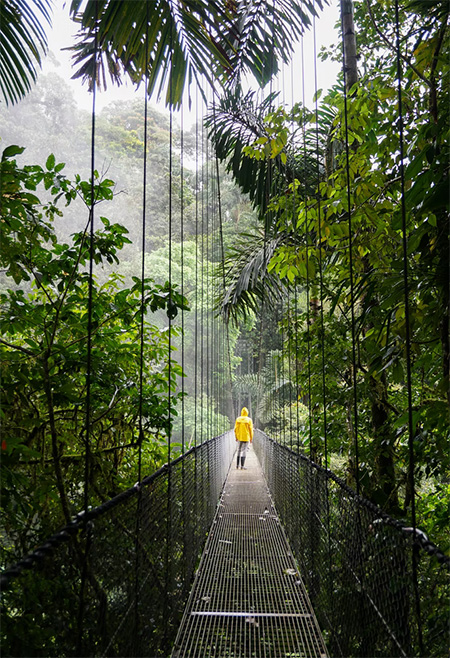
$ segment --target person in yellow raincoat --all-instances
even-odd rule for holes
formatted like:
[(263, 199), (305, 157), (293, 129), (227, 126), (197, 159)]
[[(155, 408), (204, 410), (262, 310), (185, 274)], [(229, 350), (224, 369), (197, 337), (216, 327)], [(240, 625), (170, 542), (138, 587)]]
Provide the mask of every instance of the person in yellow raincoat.
[(236, 420), (234, 430), (235, 436), (238, 443), (236, 468), (238, 469), (240, 463), (241, 469), (244, 469), (244, 464), (249, 444), (253, 441), (253, 425), (252, 420), (248, 415), (248, 409), (244, 406), (241, 411), (241, 415)]

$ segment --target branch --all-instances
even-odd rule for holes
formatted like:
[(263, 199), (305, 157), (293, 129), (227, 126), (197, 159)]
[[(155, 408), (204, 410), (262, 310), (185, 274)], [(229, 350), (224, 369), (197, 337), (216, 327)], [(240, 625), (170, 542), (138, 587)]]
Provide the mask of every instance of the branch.
[(53, 322), (53, 329), (51, 333), (50, 341), (48, 343), (48, 349), (50, 350), (55, 339), (59, 318), (65, 299), (69, 291), (72, 282), (78, 269), (80, 263), (84, 245), (86, 238), (89, 225), (92, 220), (92, 209), (89, 214), (89, 220), (83, 233), (83, 237), (79, 246), (78, 256), (71, 273), (68, 279), (66, 287), (62, 294), (56, 309), (56, 315)]
[[(376, 32), (384, 42), (392, 51), (396, 51), (395, 47), (383, 33), (378, 27), (375, 20), (370, 3), (370, 0), (366, 0), (369, 15), (374, 28)], [(413, 65), (410, 59), (401, 53), (400, 52), (400, 57), (414, 72), (427, 86), (431, 88), (431, 84), (429, 80)]]
[(441, 27), (439, 32), (439, 36), (435, 51), (433, 55), (432, 63), (430, 69), (430, 75), (433, 76), (438, 62), (438, 58), (443, 42), (445, 34), (447, 27), (447, 23), (448, 15), (447, 15)]
[[(127, 444), (113, 447), (100, 450), (94, 453), (92, 453), (92, 457), (106, 453), (109, 453), (119, 451), (128, 448), (136, 447), (136, 443), (129, 443)], [(85, 458), (85, 454), (75, 454), (71, 455), (64, 455), (60, 457), (60, 462), (75, 462), (81, 460)], [(34, 465), (43, 463), (41, 459), (33, 459), (27, 461), (25, 465)], [(53, 457), (43, 460), (46, 464), (54, 462)]]
[(21, 346), (12, 344), (0, 338), (0, 343), (1, 343), (11, 348), (22, 352), (28, 356), (33, 357), (35, 358), (39, 356), (30, 350)]

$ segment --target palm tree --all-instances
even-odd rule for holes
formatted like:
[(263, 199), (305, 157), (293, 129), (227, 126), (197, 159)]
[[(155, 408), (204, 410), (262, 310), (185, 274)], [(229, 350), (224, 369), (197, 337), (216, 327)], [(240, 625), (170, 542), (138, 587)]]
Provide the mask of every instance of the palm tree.
[[(268, 270), (269, 262), (280, 247), (295, 249), (302, 259), (307, 248), (304, 231), (297, 231), (292, 225), (295, 215), (295, 208), (299, 207), (305, 195), (315, 198), (318, 173), (321, 179), (325, 174), (325, 160), (329, 158), (331, 127), (336, 114), (325, 106), (318, 111), (318, 134), (315, 125), (311, 127), (310, 120), (313, 115), (304, 108), (295, 107), (291, 113), (286, 113), (285, 121), (297, 125), (281, 152), (273, 158), (255, 158), (245, 150), (259, 140), (270, 137), (266, 129), (265, 117), (273, 111), (276, 94), (270, 94), (257, 105), (253, 91), (241, 96), (239, 87), (224, 94), (216, 106), (212, 108), (206, 120), (210, 138), (218, 158), (224, 162), (243, 192), (247, 193), (259, 215), (261, 227), (253, 232), (239, 235), (235, 246), (230, 249), (225, 258), (225, 289), (219, 286), (217, 292), (217, 307), (226, 321), (234, 320), (237, 324), (250, 313), (257, 313), (262, 302), (272, 305), (287, 294), (287, 289), (276, 273)], [(276, 210), (271, 202), (282, 197), (284, 203)], [(310, 235), (310, 244), (315, 244), (314, 236)], [(309, 271), (313, 259), (309, 253)], [(280, 223), (285, 225), (285, 230), (280, 229)]]

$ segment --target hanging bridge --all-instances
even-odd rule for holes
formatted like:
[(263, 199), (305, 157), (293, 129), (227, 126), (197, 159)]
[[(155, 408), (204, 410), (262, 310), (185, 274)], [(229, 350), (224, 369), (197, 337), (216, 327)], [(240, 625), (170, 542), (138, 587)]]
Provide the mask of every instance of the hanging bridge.
[[(429, 540), (405, 527), (356, 494), (335, 475), (256, 430), (247, 470), (236, 470), (233, 457), (236, 443), (231, 431), (203, 443), (113, 499), (80, 515), (22, 560), (2, 573), (2, 630), (10, 639), (10, 656), (196, 656), (256, 658), (347, 656), (438, 656), (447, 632), (435, 611), (446, 605), (448, 560)], [(413, 560), (418, 564), (418, 580), (413, 579)]]
[[(351, 143), (347, 124), (351, 115), (365, 117), (366, 105), (348, 111), (354, 81), (348, 82), (349, 61), (343, 67), (343, 99), (328, 112), (327, 135), (319, 149), (319, 111), (277, 114), (272, 91), (257, 111), (252, 94), (237, 99), (243, 118), (236, 129), (232, 93), (219, 107), (208, 89), (209, 110), (198, 100), (194, 164), (189, 189), (183, 158), (184, 128), (174, 123), (173, 79), (170, 75), (167, 163), (158, 160), (169, 187), (151, 193), (167, 197), (168, 282), (149, 293), (146, 286), (149, 233), (159, 245), (162, 236), (149, 230), (148, 95), (143, 102), (142, 219), (139, 307), (114, 298), (113, 327), (119, 305), (139, 338), (140, 356), (133, 352), (135, 382), (125, 373), (120, 386), (132, 390), (138, 409), (122, 435), (116, 434), (109, 449), (128, 458), (126, 480), (137, 484), (116, 494), (117, 464), (108, 464), (113, 476), (95, 473), (103, 449), (101, 426), (119, 396), (112, 366), (96, 380), (95, 358), (107, 343), (95, 343), (101, 322), (95, 316), (95, 268), (105, 255), (96, 252), (95, 170), (95, 93), (93, 101), (89, 227), (80, 242), (90, 239), (88, 289), (79, 287), (76, 311), (67, 313), (86, 320), (86, 330), (70, 335), (71, 343), (86, 346), (86, 365), (74, 357), (73, 371), (86, 370), (86, 379), (68, 394), (65, 436), (76, 436), (79, 455), (67, 455), (55, 421), (54, 392), (66, 372), (63, 346), (42, 377), (52, 414), (39, 416), (39, 430), (51, 445), (59, 494), (48, 518), (66, 518), (85, 501), (81, 512), (31, 551), (36, 536), (43, 538), (38, 518), (4, 529), (6, 564), (0, 576), (2, 590), (1, 631), (4, 656), (187, 658), (443, 658), (448, 652), (449, 557), (416, 526), (415, 501), (416, 443), (425, 439), (415, 434), (411, 380), (408, 253), (403, 152), (401, 56), (399, 37), (396, 55), (398, 89), (382, 89), (377, 97), (399, 107), (385, 118), (381, 137), (369, 129)], [(373, 441), (371, 419), (378, 417), (378, 464), (394, 470), (391, 446), (384, 436), (386, 409), (405, 418), (401, 491), (411, 523), (400, 521), (360, 494), (362, 475), (358, 458), (361, 439), (358, 412), (372, 404), (366, 416), (364, 441)], [(219, 161), (231, 162), (230, 169), (259, 212), (260, 234), (256, 235), (249, 261), (226, 265)], [(362, 169), (382, 168), (369, 151), (365, 164), (350, 162), (365, 141), (394, 143), (384, 165), (392, 177), (354, 192)], [(349, 483), (332, 471), (328, 436), (336, 400), (328, 397), (330, 370), (345, 370), (335, 387), (341, 406), (334, 442), (349, 453)], [(235, 437), (229, 428), (241, 403), (247, 404), (257, 426), (245, 470), (235, 468)], [(367, 209), (367, 245), (380, 233), (399, 248), (375, 265), (369, 262), (365, 242), (354, 244), (353, 211)], [(63, 280), (50, 347), (22, 339), (4, 345), (36, 363), (51, 351), (69, 290)], [(366, 366), (358, 363), (358, 338), (370, 338), (377, 310), (389, 306), (391, 292), (395, 299), (378, 327), (378, 341)], [(155, 437), (165, 435), (166, 463), (148, 476), (142, 472), (142, 458)], [(389, 278), (395, 289), (368, 301), (376, 310), (355, 320), (355, 311), (376, 279)], [(151, 312), (166, 311), (161, 341), (145, 362), (145, 341), (157, 338), (144, 326)], [(239, 327), (232, 345), (229, 329), (230, 315), (243, 298), (254, 324)], [(327, 211), (321, 206), (325, 171), (341, 154), (340, 179), (334, 178)], [(387, 401), (386, 369), (395, 360), (394, 386), (402, 387), (401, 412)], [(286, 260), (286, 278), (274, 283), (268, 262), (281, 244)], [(12, 440), (12, 473), (47, 460), (46, 452), (21, 460)], [(341, 327), (326, 345), (335, 308), (346, 303)], [(106, 391), (100, 420), (92, 418), (96, 385)], [(386, 226), (373, 227), (373, 197), (380, 198)], [(166, 67), (173, 67), (174, 16), (169, 21)], [(148, 49), (151, 3), (146, 2), (141, 39)], [(347, 270), (326, 281), (325, 254), (330, 272), (340, 257)], [(429, 227), (437, 225), (440, 199), (432, 198)], [(274, 34), (264, 39), (263, 57), (272, 58)], [(42, 314), (47, 332), (52, 305), (50, 292)], [(419, 155), (430, 163), (439, 149), (434, 144)], [(386, 506), (399, 496), (392, 488), (382, 492)], [(174, 244), (178, 249), (179, 279), (173, 279)], [(417, 162), (413, 161), (406, 187), (413, 188)], [(391, 323), (398, 319), (396, 339), (389, 345)], [(188, 314), (184, 296), (190, 298), (192, 325), (186, 330)], [(78, 409), (86, 405), (86, 421), (81, 431)], [(362, 404), (357, 388), (373, 386)], [(190, 281), (185, 273), (188, 248), (192, 257)], [(22, 553), (12, 538), (19, 535), (28, 548)], [(49, 158), (47, 177), (60, 173)], [(432, 440), (442, 429), (435, 413)], [(433, 55), (431, 81), (434, 85), (438, 57)], [(340, 288), (336, 298), (326, 294), (326, 286)], [(342, 350), (342, 360), (330, 365), (333, 353)], [(178, 394), (179, 425), (175, 423), (174, 403)], [(145, 89), (150, 87), (146, 65), (142, 71)], [(63, 469), (62, 456), (78, 464)], [(72, 480), (70, 496), (64, 489), (64, 478)], [(429, 459), (436, 473), (439, 451)], [(105, 258), (114, 261), (118, 241)], [(171, 357), (174, 343), (179, 351), (178, 364)], [(359, 273), (352, 261), (360, 249)], [(285, 144), (283, 134), (292, 130), (291, 143)], [(330, 307), (330, 325), (325, 327), (324, 314)], [(415, 377), (425, 380), (423, 362)], [(175, 92), (184, 87), (175, 75)], [(334, 111), (342, 124), (338, 136)], [(226, 20), (234, 4), (226, 2)], [(329, 153), (331, 135), (337, 153)], [(109, 341), (122, 340), (118, 330)], [(42, 285), (32, 263), (31, 274)], [(138, 282), (130, 298), (137, 300)], [(370, 398), (377, 385), (383, 392)], [(427, 67), (420, 61), (420, 79)], [(245, 147), (254, 155), (244, 159)]]

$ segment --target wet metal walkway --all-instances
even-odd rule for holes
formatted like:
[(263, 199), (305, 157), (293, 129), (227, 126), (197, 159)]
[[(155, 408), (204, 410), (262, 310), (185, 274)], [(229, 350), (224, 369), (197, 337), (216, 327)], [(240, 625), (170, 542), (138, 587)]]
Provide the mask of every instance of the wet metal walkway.
[(199, 567), (173, 650), (172, 658), (298, 658), (327, 657), (326, 649), (315, 617), (269, 493), (267, 485), (255, 453), (251, 449), (248, 454), (244, 470), (237, 470), (233, 461)]

